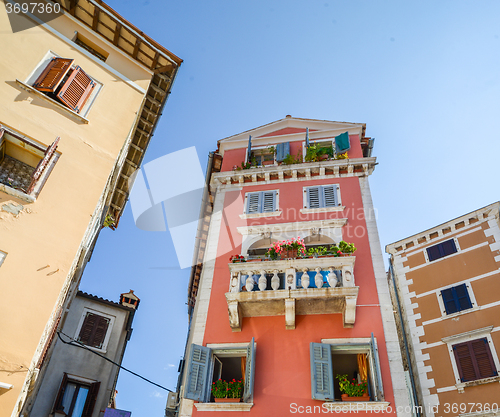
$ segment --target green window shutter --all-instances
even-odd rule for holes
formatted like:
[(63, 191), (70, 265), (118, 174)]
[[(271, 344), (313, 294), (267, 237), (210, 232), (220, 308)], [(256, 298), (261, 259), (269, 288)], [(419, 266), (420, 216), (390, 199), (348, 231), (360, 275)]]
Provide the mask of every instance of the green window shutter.
[(318, 343), (311, 343), (310, 346), (311, 374), (311, 384), (312, 398), (320, 400), (334, 400), (332, 360), (330, 345)]
[(345, 132), (341, 134), (334, 138), (336, 153), (344, 153), (350, 149), (350, 144), (348, 132)]
[(253, 399), (254, 375), (255, 373), (255, 345), (254, 338), (252, 338), (250, 343), (247, 348), (247, 356), (245, 374), (245, 378), (243, 398), (243, 402), (251, 402)]
[(187, 381), (185, 397), (186, 398), (203, 402), (207, 400), (208, 383), (208, 378), (211, 361), (211, 349), (203, 346), (192, 344), (188, 368)]
[(320, 191), (320, 187), (311, 187), (307, 188), (307, 197), (308, 207), (309, 209), (313, 209), (322, 207), (322, 194)]
[(262, 208), (261, 213), (267, 212), (272, 212), (276, 211), (276, 191), (265, 191), (263, 192), (262, 193)]
[(260, 192), (256, 192), (254, 193), (248, 193), (247, 196), (247, 214), (258, 213), (260, 212)]
[(324, 203), (323, 207), (335, 207), (338, 205), (337, 190), (337, 186), (335, 185), (331, 185), (327, 186), (323, 186), (322, 188), (323, 194), (323, 199)]
[(378, 351), (378, 348), (375, 341), (373, 332), (371, 333), (370, 350), (372, 362), (372, 366), (374, 370), (375, 376), (375, 393), (376, 401), (383, 401), (384, 395), (382, 381)]

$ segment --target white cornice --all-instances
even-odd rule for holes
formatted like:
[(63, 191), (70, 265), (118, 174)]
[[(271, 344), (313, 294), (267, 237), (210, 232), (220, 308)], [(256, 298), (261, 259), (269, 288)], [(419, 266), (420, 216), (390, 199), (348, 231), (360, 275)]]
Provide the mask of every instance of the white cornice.
[(346, 218), (341, 219), (332, 219), (312, 221), (296, 222), (272, 224), (238, 227), (237, 230), (241, 235), (257, 235), (270, 232), (273, 233), (278, 233), (308, 230), (315, 228), (335, 228), (342, 227), (348, 223)]

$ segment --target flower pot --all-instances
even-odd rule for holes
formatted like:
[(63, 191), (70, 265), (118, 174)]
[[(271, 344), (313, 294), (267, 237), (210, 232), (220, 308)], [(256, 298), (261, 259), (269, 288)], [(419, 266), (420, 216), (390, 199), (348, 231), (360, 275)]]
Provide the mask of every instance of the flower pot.
[(241, 400), (241, 398), (214, 398), (215, 402), (226, 403), (239, 403)]
[(369, 397), (368, 393), (364, 393), (363, 396), (355, 397), (349, 397), (348, 394), (343, 394), (341, 395), (342, 401), (358, 402), (361, 401), (370, 401), (370, 397)]

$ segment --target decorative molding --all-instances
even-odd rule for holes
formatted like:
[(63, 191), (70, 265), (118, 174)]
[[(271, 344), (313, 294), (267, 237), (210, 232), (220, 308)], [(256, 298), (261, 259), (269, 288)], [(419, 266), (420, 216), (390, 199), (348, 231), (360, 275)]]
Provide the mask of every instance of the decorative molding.
[(295, 231), (299, 231), (324, 228), (341, 228), (347, 224), (347, 218), (341, 219), (333, 219), (313, 221), (297, 222), (286, 223), (270, 224), (250, 226), (237, 227), (237, 231), (242, 235), (261, 235), (265, 233), (279, 233)]
[(250, 219), (257, 218), (276, 217), (281, 216), (282, 212), (282, 210), (277, 210), (279, 211), (269, 212), (259, 213), (245, 214), (241, 214), (239, 215), (240, 219)]
[(323, 407), (327, 409), (332, 413), (359, 413), (359, 411), (374, 411), (378, 413), (386, 411), (390, 407), (390, 402), (368, 401), (360, 401), (356, 402), (324, 402)]
[(228, 411), (232, 412), (241, 411), (250, 411), (254, 404), (252, 403), (245, 403), (239, 402), (241, 403), (194, 403), (194, 405), (198, 411)]
[(443, 342), (448, 344), (451, 343), (455, 344), (465, 342), (469, 340), (475, 339), (489, 335), (492, 331), (494, 327), (493, 325), (478, 329), (477, 329), (463, 333), (442, 338)]
[(314, 214), (319, 213), (334, 212), (343, 211), (345, 208), (345, 206), (338, 206), (334, 207), (326, 207), (322, 208), (310, 209), (304, 208), (300, 209), (300, 213), (303, 214)]

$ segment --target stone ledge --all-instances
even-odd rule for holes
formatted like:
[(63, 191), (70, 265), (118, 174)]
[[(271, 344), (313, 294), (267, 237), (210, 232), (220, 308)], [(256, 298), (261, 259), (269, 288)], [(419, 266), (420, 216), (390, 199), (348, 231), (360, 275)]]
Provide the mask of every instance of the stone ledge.
[(193, 403), (198, 411), (230, 411), (234, 412), (239, 411), (250, 411), (254, 404), (252, 403), (245, 403), (239, 402), (241, 403)]

